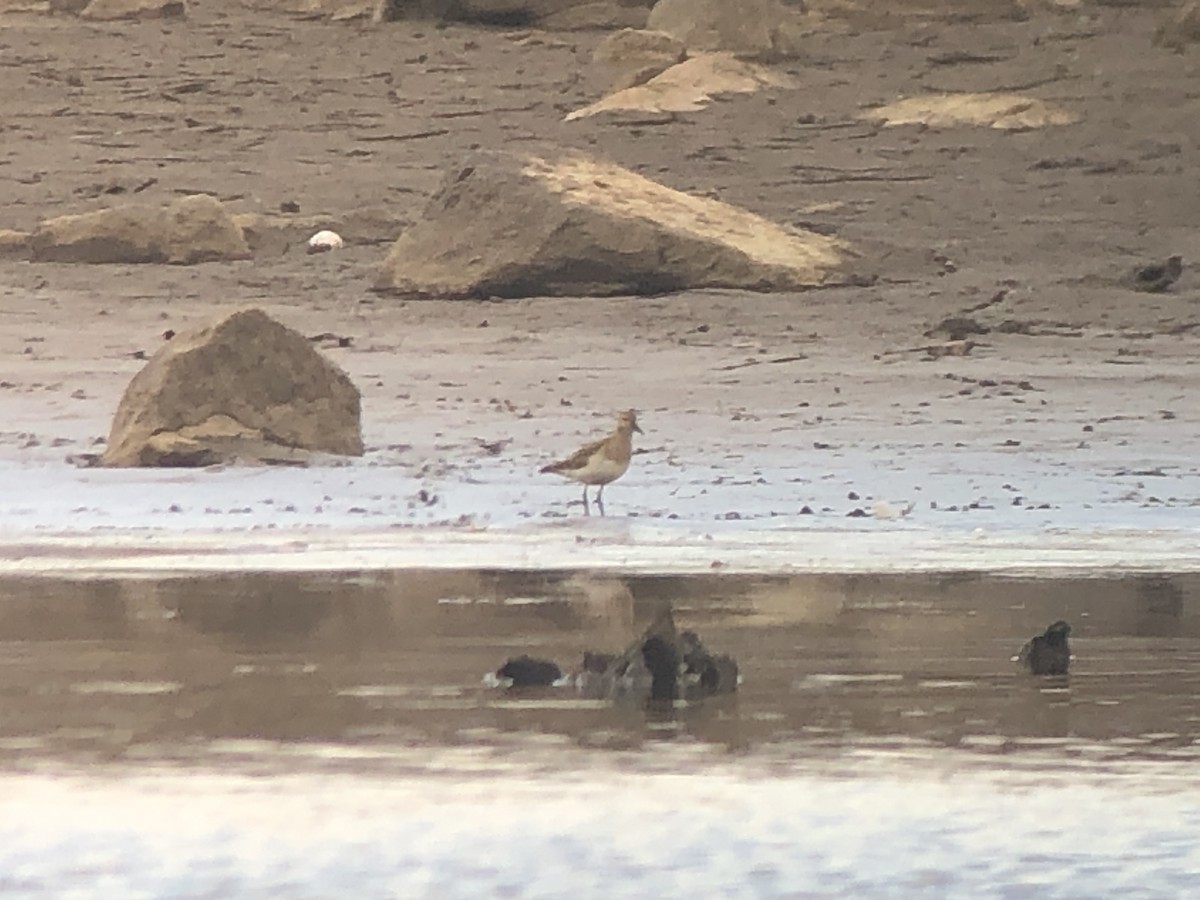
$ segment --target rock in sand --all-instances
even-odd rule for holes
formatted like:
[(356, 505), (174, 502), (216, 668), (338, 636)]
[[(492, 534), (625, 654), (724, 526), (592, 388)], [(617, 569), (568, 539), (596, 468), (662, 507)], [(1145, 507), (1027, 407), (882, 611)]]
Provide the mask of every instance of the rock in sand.
[(182, 198), (162, 207), (129, 204), (81, 214), (61, 216), (41, 222), (30, 237), (31, 254), (34, 261), (84, 263), (165, 263), (186, 265), (212, 261), (248, 259), (250, 252), (243, 233), (217, 199), (203, 193)]
[(965, 93), (931, 93), (903, 99), (863, 113), (861, 118), (869, 120), (882, 120), (887, 126), (920, 125), (936, 128), (947, 128), (966, 125), (988, 127), (1000, 130), (1021, 131), (1057, 125), (1067, 125), (1076, 121), (1076, 117), (1064, 109), (1031, 96), (1009, 93)]
[(203, 466), (223, 462), (303, 462), (314, 452), (356, 456), (363, 454), (359, 392), (341, 369), (321, 356), (304, 336), (270, 318), (262, 310), (250, 309), (236, 313), (211, 326), (177, 334), (158, 351), (128, 385), (115, 416), (102, 464), (114, 467), (153, 466)]
[(400, 236), (384, 261), (376, 282), (376, 290), (408, 296), (454, 298), (644, 294), (702, 288), (725, 288), (761, 291), (792, 290), (848, 281), (846, 266), (855, 257), (848, 244), (833, 237), (785, 227), (720, 201), (679, 192), (619, 166), (572, 151), (561, 151), (543, 156), (487, 153), (450, 172), (419, 221)]
[(752, 93), (767, 88), (793, 88), (797, 83), (786, 74), (770, 67), (739, 59), (731, 53), (703, 53), (656, 73), (652, 67), (645, 67), (628, 73), (626, 80), (632, 84), (568, 114), (564, 120), (572, 121), (608, 112), (631, 111), (646, 113), (674, 113), (701, 110), (720, 95)]

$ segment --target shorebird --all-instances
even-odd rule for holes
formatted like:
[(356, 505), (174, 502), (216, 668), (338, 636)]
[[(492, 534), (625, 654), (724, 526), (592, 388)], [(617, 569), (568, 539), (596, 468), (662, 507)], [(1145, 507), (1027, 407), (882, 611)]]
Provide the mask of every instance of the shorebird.
[(604, 486), (621, 477), (628, 469), (632, 452), (632, 432), (642, 433), (634, 410), (627, 410), (619, 414), (615, 431), (604, 438), (585, 445), (568, 458), (543, 467), (540, 472), (557, 474), (583, 484), (583, 502), (585, 514), (590, 515), (588, 496), (588, 486), (599, 486), (595, 501), (601, 515), (605, 515), (602, 499)]
[(1068, 640), (1071, 629), (1068, 623), (1060, 620), (1049, 626), (1043, 634), (1034, 637), (1024, 645), (1018, 655), (1012, 658), (1027, 666), (1033, 675), (1067, 675), (1071, 657)]

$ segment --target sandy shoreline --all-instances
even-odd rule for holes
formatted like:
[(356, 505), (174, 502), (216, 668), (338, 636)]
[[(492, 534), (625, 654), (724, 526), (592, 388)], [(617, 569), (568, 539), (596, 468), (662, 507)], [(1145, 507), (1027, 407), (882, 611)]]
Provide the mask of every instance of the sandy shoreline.
[[(1150, 47), (1156, 11), (1124, 10), (933, 28), (925, 23), (857, 35), (837, 28), (790, 70), (807, 88), (738, 98), (657, 126), (561, 121), (564, 112), (597, 96), (605, 76), (587, 61), (598, 34), (529, 43), (513, 33), (399, 24), (354, 34), (362, 54), (339, 54), (325, 24), (265, 25), (259, 15), (231, 5), (173, 24), (88, 27), (66, 19), (6, 25), (0, 43), (30, 49), (14, 61), (45, 76), (12, 99), (11, 121), (23, 138), (0, 171), (11, 227), (106, 202), (154, 174), (139, 200), (156, 203), (189, 191), (212, 191), (235, 208), (275, 210), (284, 199), (339, 215), (379, 202), (412, 221), (449, 158), (473, 145), (529, 147), (531, 140), (583, 147), (682, 189), (710, 192), (778, 221), (816, 224), (865, 248), (882, 276), (877, 285), (795, 294), (684, 293), (667, 297), (404, 303), (368, 292), (384, 246), (364, 243), (314, 258), (295, 247), (243, 263), (189, 267), (40, 265), (0, 259), (0, 542), (7, 571), (73, 567), (80, 553), (92, 567), (142, 565), (395, 565), (433, 555), (441, 566), (467, 555), (502, 563), (532, 540), (544, 565), (704, 567), (716, 559), (733, 570), (879, 566), (1196, 568), (1200, 502), (1196, 281), (1190, 269), (1169, 294), (1132, 293), (1114, 280), (1133, 263), (1174, 253), (1200, 258), (1188, 177), (1200, 126), (1190, 111), (1197, 58)], [(111, 472), (73, 467), (67, 457), (96, 452), (124, 387), (163, 334), (254, 304), (305, 333), (348, 336), (349, 348), (322, 348), (362, 390), (367, 456), (348, 465), (294, 470)], [(1000, 88), (1043, 80), (1035, 92), (1078, 113), (1080, 124), (1008, 135), (980, 128), (884, 129), (857, 124), (861, 108), (909, 91)], [(576, 489), (536, 470), (609, 427), (614, 410), (636, 406), (646, 432), (629, 474), (607, 491), (608, 522), (576, 520)], [(991, 329), (969, 357), (929, 360), (919, 350), (938, 321), (968, 311)], [(880, 501), (914, 510), (902, 521), (847, 519)], [(375, 129), (405, 132), (433, 123), (446, 133), (425, 141), (373, 140)], [(157, 44), (180, 55), (176, 68), (146, 62)], [(990, 57), (985, 63), (945, 65), (964, 46)], [(77, 41), (97, 51), (92, 66), (76, 71)], [(213, 126), (179, 132), (181, 114)], [(188, 95), (174, 90), (185, 76), (204, 85)], [(256, 61), (253, 86), (239, 68)]]

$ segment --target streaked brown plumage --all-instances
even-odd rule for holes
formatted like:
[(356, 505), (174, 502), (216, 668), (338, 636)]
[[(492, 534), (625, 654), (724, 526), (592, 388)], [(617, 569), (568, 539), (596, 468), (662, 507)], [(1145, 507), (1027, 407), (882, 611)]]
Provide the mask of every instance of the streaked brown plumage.
[(588, 486), (599, 486), (595, 500), (602, 516), (604, 512), (602, 497), (604, 486), (621, 477), (628, 469), (632, 453), (632, 436), (633, 432), (642, 433), (634, 410), (627, 410), (619, 413), (616, 429), (606, 437), (586, 445), (567, 458), (543, 467), (540, 472), (560, 475), (584, 485), (583, 498), (585, 514), (591, 514), (588, 499)]

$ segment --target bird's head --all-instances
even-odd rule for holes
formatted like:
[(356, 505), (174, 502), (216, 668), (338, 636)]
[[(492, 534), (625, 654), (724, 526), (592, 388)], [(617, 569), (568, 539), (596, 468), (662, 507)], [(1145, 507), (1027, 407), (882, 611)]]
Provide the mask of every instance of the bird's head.
[(631, 432), (635, 432), (640, 434), (644, 433), (638, 424), (636, 410), (630, 409), (621, 412), (618, 417), (618, 428), (623, 431)]

